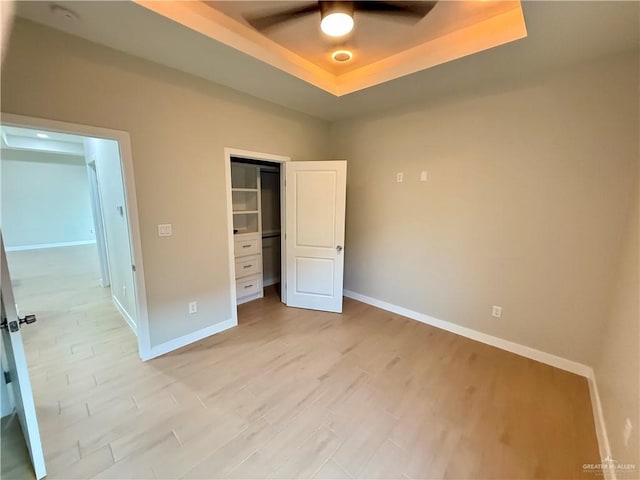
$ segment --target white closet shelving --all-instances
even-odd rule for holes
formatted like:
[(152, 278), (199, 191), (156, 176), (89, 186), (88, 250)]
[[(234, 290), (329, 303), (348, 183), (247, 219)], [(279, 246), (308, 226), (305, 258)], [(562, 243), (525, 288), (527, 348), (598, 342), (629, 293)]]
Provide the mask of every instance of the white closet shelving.
[(262, 238), (260, 184), (260, 171), (258, 166), (231, 162), (232, 190), (232, 205), (234, 236), (235, 273), (236, 283), (236, 295), (238, 304), (244, 303), (259, 298), (263, 297), (262, 264)]

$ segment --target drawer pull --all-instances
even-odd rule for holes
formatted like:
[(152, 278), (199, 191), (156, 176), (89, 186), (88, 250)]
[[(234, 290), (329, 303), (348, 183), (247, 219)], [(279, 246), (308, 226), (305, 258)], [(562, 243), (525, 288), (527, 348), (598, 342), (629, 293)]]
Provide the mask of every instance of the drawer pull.
[(244, 289), (252, 288), (253, 286), (253, 284), (248, 284), (250, 285), (246, 285), (245, 284)]
[(244, 264), (243, 269), (247, 269), (252, 267), (254, 265), (248, 264), (250, 265), (245, 265)]
[(241, 246), (243, 247), (241, 248), (251, 248), (252, 244), (245, 244)]

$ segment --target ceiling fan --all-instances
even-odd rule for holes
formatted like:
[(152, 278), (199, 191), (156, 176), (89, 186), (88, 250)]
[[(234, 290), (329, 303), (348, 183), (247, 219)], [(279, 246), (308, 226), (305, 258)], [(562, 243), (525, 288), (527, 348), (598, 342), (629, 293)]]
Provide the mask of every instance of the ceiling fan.
[(298, 19), (319, 12), (321, 17), (321, 30), (326, 34), (333, 37), (340, 37), (350, 32), (354, 25), (354, 13), (358, 12), (391, 16), (398, 18), (412, 19), (418, 21), (428, 14), (438, 1), (325, 1), (321, 0), (301, 6), (294, 7), (259, 16), (244, 16), (249, 24), (259, 31), (265, 31), (280, 24)]

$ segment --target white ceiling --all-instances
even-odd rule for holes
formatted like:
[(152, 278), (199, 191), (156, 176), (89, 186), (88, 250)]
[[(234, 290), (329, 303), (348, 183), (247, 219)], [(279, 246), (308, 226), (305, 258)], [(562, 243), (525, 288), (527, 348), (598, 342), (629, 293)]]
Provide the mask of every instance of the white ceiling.
[(293, 76), (193, 31), (130, 2), (57, 2), (80, 15), (79, 22), (67, 22), (51, 13), (47, 2), (19, 2), (17, 12), (20, 16), (152, 61), (181, 70), (246, 93), (327, 120), (342, 119), (435, 98), (456, 91), (466, 90), (480, 84), (490, 84), (512, 78), (522, 78), (539, 71), (623, 51), (638, 51), (640, 39), (640, 2), (590, 1), (524, 1), (523, 6), (529, 37), (337, 98)]
[[(49, 131), (2, 125), (0, 129), (1, 144), (0, 145), (3, 151), (14, 151), (18, 150), (22, 151), (45, 152), (55, 154), (62, 154), (84, 157), (84, 137), (80, 136)], [(37, 135), (47, 135), (44, 139)]]

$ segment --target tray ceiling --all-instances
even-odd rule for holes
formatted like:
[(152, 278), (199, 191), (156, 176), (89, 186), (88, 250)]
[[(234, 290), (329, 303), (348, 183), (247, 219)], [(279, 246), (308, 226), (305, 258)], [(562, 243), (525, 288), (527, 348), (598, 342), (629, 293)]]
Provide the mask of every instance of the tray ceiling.
[[(472, 91), (493, 91), (503, 86), (559, 71), (565, 68), (622, 53), (638, 54), (640, 2), (562, 1), (531, 1), (522, 3), (527, 30), (526, 38), (447, 62), (346, 94), (339, 97), (311, 83), (326, 79), (327, 88), (335, 90), (338, 82), (349, 78), (341, 78), (252, 30), (253, 38), (268, 41), (294, 60), (287, 62), (256, 43), (245, 52), (132, 2), (58, 0), (56, 4), (77, 14), (79, 20), (71, 22), (52, 14), (49, 2), (17, 2), (17, 29), (38, 33), (40, 28), (34, 22), (191, 75), (263, 100), (330, 121), (370, 114), (402, 106), (410, 106)], [(190, 19), (199, 28), (211, 30), (210, 16), (230, 17), (196, 1)], [(414, 67), (409, 61), (405, 66), (397, 54), (385, 59), (396, 58), (395, 72)], [(376, 81), (376, 75), (363, 75), (363, 81)], [(257, 57), (270, 54), (274, 62)], [(237, 35), (234, 41), (240, 42), (243, 36)], [(174, 2), (155, 2), (169, 6)]]
[[(356, 26), (353, 32), (342, 39), (334, 40), (320, 32), (320, 13), (291, 21), (264, 32), (258, 32), (247, 23), (245, 16), (270, 13), (281, 9), (309, 4), (310, 2), (220, 1), (160, 2), (150, 0), (136, 0), (137, 4), (211, 38), (241, 51), (310, 83), (336, 96), (347, 94), (525, 37), (527, 34), (520, 1), (440, 1), (427, 16), (416, 23), (404, 21), (394, 17), (357, 12), (354, 17)], [(337, 48), (353, 51), (353, 60), (342, 64), (332, 61), (331, 55)]]

